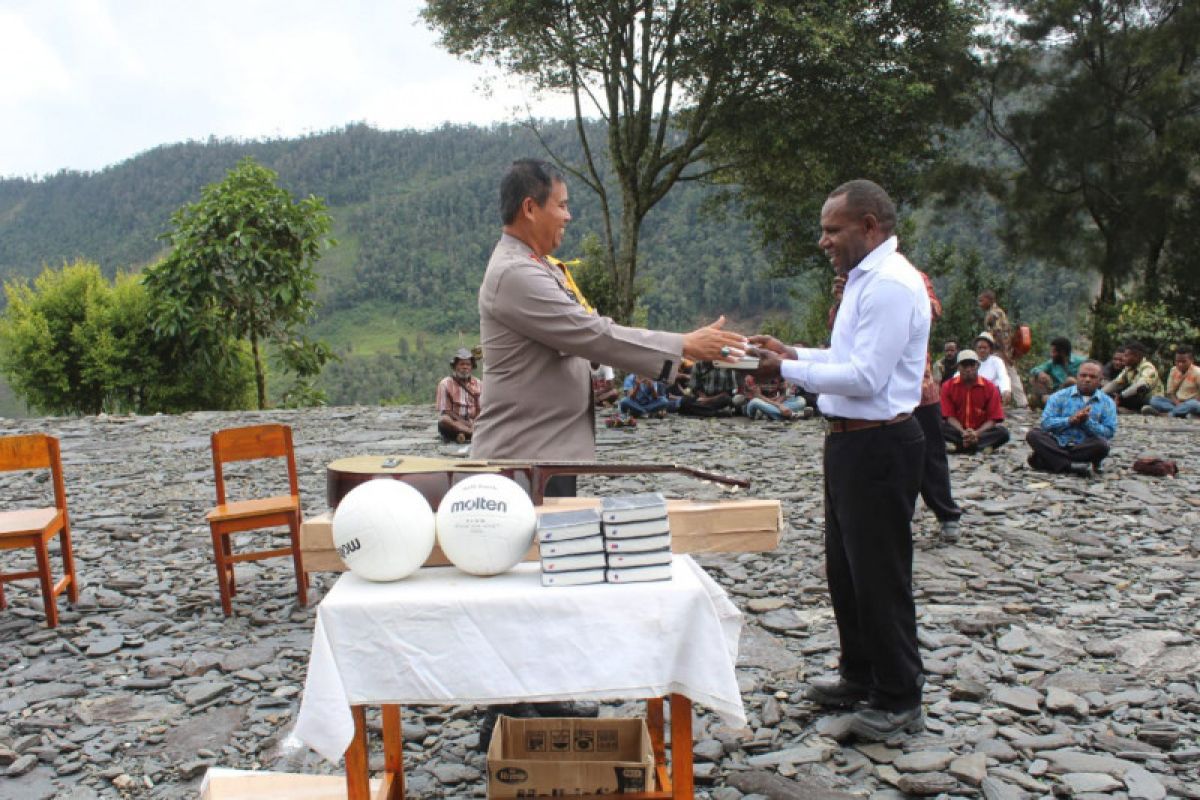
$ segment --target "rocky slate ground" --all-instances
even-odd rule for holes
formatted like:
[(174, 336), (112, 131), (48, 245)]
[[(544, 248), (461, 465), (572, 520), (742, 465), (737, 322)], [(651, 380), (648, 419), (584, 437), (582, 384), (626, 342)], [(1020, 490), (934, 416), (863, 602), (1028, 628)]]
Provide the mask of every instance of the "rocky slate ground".
[[(953, 457), (954, 492), (967, 510), (962, 541), (952, 547), (937, 543), (935, 519), (918, 511), (916, 582), (929, 731), (894, 747), (837, 742), (840, 725), (801, 698), (806, 677), (833, 671), (837, 649), (822, 569), (820, 424), (674, 419), (598, 432), (602, 459), (675, 461), (754, 478), (751, 495), (783, 499), (788, 528), (777, 552), (701, 558), (746, 614), (738, 672), (750, 724), (731, 730), (698, 707), (695, 754), (699, 798), (961, 797), (1200, 797), (1200, 472), (1200, 423), (1124, 416), (1108, 470), (1100, 478), (1055, 477), (1029, 471), (1024, 444), (1014, 444), (989, 457)], [(0, 433), (46, 430), (61, 438), (83, 598), (54, 631), (45, 628), (35, 583), (9, 584), (10, 607), (0, 617), (0, 798), (193, 797), (208, 765), (332, 772), (339, 766), (285, 747), (302, 688), (316, 607), (296, 608), (292, 568), (285, 559), (241, 565), (234, 618), (221, 616), (204, 513), (213, 500), (209, 434), (218, 428), (280, 419), (294, 427), (306, 512), (324, 511), (324, 464), (337, 457), (369, 453), (454, 454), (435, 440), (430, 408), (348, 408), (288, 412), (0, 421)], [(484, 757), (474, 752), (480, 715), (471, 707), (405, 709), (406, 762), (411, 797), (482, 797)], [(12, 473), (0, 477), (0, 508), (46, 495), (47, 485)], [(1137, 476), (1127, 469), (1135, 457), (1152, 453), (1175, 459), (1184, 470), (1176, 480)], [(720, 487), (667, 475), (656, 482), (668, 494), (719, 497)], [(590, 479), (582, 484), (588, 495), (639, 489), (633, 479)], [(1030, 417), (1013, 418), (1014, 442), (1021, 442)], [(633, 703), (604, 707), (604, 714), (639, 713)], [(2, 564), (10, 570), (26, 556), (7, 551)], [(318, 599), (334, 577), (321, 575), (313, 588)]]

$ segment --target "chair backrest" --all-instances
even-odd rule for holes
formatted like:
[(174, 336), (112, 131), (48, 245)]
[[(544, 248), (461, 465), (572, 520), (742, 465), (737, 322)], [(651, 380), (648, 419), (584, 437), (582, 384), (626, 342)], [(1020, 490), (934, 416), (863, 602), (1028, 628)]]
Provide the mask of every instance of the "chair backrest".
[(280, 424), (266, 424), (262, 425), (220, 430), (212, 434), (212, 449), (218, 506), (227, 502), (222, 464), (230, 462), (270, 458), (286, 458), (290, 493), (299, 496), (298, 485), (295, 463), (291, 427)]
[(52, 476), (56, 507), (65, 511), (66, 507), (66, 495), (62, 472), (59, 442), (55, 437), (40, 433), (0, 437), (0, 472), (24, 470), (50, 469)]

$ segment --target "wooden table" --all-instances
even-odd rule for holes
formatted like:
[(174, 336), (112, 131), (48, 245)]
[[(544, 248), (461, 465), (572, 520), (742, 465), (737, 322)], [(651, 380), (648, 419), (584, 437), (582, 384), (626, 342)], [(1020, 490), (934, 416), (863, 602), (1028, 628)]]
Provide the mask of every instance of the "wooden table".
[(319, 607), (305, 690), (295, 731), (296, 736), (331, 760), (345, 757), (348, 796), (354, 800), (370, 798), (366, 708), (381, 706), (384, 774), (375, 798), (404, 797), (401, 705), (496, 704), (525, 701), (646, 699), (646, 720), (656, 764), (655, 791), (625, 797), (690, 799), (693, 795), (692, 701), (701, 702), (731, 724), (744, 724), (745, 716), (733, 666), (742, 617), (723, 591), (686, 555), (675, 557), (671, 582), (550, 588), (541, 587), (537, 565), (525, 564), (495, 578), (476, 578), (449, 568), (424, 569), (402, 582), (375, 584), (344, 574)]

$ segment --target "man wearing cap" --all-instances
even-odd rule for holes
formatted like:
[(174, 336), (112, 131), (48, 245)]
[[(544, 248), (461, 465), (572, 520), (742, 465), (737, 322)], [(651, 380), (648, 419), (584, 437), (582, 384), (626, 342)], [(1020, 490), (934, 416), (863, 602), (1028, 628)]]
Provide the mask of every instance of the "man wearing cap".
[(1003, 403), (1011, 402), (1012, 392), (1010, 377), (1005, 364), (1001, 358), (995, 354), (996, 345), (992, 334), (982, 331), (975, 340), (974, 345), (979, 364), (978, 375), (991, 382), (998, 388)]
[(993, 382), (979, 376), (979, 357), (972, 350), (963, 350), (957, 356), (957, 375), (942, 386), (941, 405), (943, 419), (942, 436), (959, 453), (987, 452), (996, 449), (1009, 441), (1010, 433), (1002, 424), (1005, 418), (999, 391)]
[[(563, 270), (546, 260), (559, 246), (570, 219), (567, 186), (561, 173), (549, 162), (524, 158), (511, 164), (500, 185), (500, 207), (503, 233), (491, 256), (479, 292), (480, 326), (485, 365), (481, 413), (474, 427), (472, 457), (552, 461), (595, 460), (595, 431), (589, 362), (593, 361), (666, 382), (673, 380), (682, 358), (736, 360), (744, 353), (745, 337), (722, 329), (724, 319), (686, 334), (646, 330), (618, 325), (608, 318), (589, 313), (566, 282)], [(550, 488), (555, 493), (573, 493), (573, 476)]]
[(898, 249), (895, 205), (882, 188), (868, 180), (853, 180), (835, 189), (823, 204), (820, 245), (845, 283), (828, 350), (789, 347), (770, 336), (750, 337), (760, 348), (759, 381), (781, 375), (819, 394), (818, 407), (827, 420), (824, 452), (826, 572), (840, 640), (840, 676), (835, 680), (812, 680), (804, 696), (821, 706), (854, 708), (849, 731), (866, 741), (890, 741), (923, 728), (921, 659), (918, 650), (912, 580), (912, 518), (923, 473), (925, 438), (912, 412), (920, 402), (932, 308), (922, 278)]
[(444, 440), (450, 442), (465, 443), (471, 441), (475, 421), (480, 411), (481, 382), (472, 375), (477, 362), (471, 350), (460, 348), (450, 358), (451, 374), (440, 381), (436, 391), (436, 404), (438, 415), (438, 430)]

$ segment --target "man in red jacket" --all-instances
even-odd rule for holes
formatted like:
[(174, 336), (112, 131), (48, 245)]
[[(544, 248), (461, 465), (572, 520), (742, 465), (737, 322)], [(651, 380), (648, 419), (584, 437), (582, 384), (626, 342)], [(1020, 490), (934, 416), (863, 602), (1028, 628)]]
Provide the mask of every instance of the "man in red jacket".
[(958, 374), (940, 388), (943, 420), (942, 431), (944, 440), (953, 445), (956, 452), (973, 452), (994, 450), (1009, 441), (1010, 434), (1002, 424), (1005, 418), (999, 391), (994, 383), (978, 375), (980, 360), (974, 351), (964, 350), (958, 354)]

